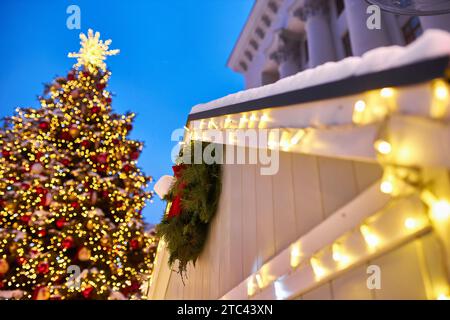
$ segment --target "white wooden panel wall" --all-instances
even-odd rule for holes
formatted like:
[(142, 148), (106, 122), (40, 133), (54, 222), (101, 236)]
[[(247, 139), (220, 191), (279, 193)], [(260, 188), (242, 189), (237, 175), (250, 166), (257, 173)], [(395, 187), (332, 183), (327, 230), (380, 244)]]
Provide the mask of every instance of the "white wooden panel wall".
[[(386, 254), (351, 270), (331, 281), (306, 293), (296, 299), (305, 299), (326, 300), (330, 299), (343, 300), (349, 300), (364, 299), (368, 300), (383, 299), (410, 299), (414, 300), (425, 299), (435, 299), (438, 292), (446, 286), (448, 282), (441, 248), (436, 235), (432, 232), (392, 250)], [(381, 289), (368, 290), (366, 283), (368, 277), (367, 270), (368, 265), (376, 265), (380, 267), (381, 273)]]
[[(218, 211), (211, 225), (206, 246), (195, 267), (190, 266), (184, 286), (179, 275), (172, 271), (164, 297), (168, 299), (218, 299), (248, 276), (257, 270), (267, 261), (294, 241), (324, 220), (328, 215), (351, 200), (372, 183), (381, 177), (382, 172), (378, 165), (289, 153), (280, 153), (280, 171), (275, 176), (261, 176), (260, 165), (224, 165), (222, 193)], [(157, 275), (153, 281), (158, 281)]]

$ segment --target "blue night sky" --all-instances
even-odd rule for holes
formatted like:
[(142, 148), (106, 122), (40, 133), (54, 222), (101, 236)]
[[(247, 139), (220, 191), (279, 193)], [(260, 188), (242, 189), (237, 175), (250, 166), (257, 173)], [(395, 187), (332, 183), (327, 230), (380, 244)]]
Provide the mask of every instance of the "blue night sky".
[[(113, 102), (114, 110), (120, 114), (130, 110), (138, 114), (131, 137), (145, 142), (146, 146), (139, 163), (146, 173), (156, 179), (165, 174), (171, 174), (171, 151), (175, 144), (171, 139), (172, 130), (183, 127), (191, 107), (196, 104), (212, 100), (243, 89), (243, 78), (225, 67), (227, 59), (251, 9), (254, 0), (142, 0), (126, 1), (112, 0), (90, 1), (63, 1), (3, 0), (0, 4), (0, 38), (2, 43), (0, 51), (0, 117), (11, 115), (16, 107), (40, 107), (35, 97), (42, 92), (44, 82), (50, 82), (58, 75), (65, 75), (76, 60), (67, 58), (67, 52), (78, 51), (80, 31), (87, 32), (88, 27), (101, 32), (103, 39), (113, 39), (112, 49), (121, 49), (120, 55), (108, 59), (107, 63), (113, 74), (108, 88), (116, 95)], [(66, 28), (66, 7), (76, 3), (81, 9), (81, 30), (70, 30)], [(155, 195), (155, 202), (148, 205), (144, 212), (147, 222), (157, 223), (162, 216), (164, 205)]]

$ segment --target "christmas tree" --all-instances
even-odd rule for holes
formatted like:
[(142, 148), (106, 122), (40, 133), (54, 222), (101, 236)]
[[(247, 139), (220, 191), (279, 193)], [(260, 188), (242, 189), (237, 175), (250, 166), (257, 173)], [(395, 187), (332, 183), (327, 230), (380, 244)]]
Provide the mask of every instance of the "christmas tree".
[(147, 200), (151, 199), (152, 193), (145, 190), (151, 178), (144, 175), (136, 164), (143, 146), (141, 142), (129, 139), (134, 114), (119, 115), (112, 112), (112, 95), (106, 88), (111, 72), (106, 69), (105, 57), (117, 54), (119, 50), (109, 50), (110, 41), (99, 40), (100, 35), (89, 30), (88, 35), (81, 34), (81, 50), (77, 53), (72, 53), (68, 56), (77, 58), (77, 62), (67, 76), (57, 78), (47, 86), (40, 100), (41, 109), (17, 109), (15, 115), (6, 119), (0, 137), (0, 298), (45, 299), (100, 299), (139, 298), (142, 281), (150, 275), (156, 247), (156, 241), (153, 235), (145, 232), (141, 212)]

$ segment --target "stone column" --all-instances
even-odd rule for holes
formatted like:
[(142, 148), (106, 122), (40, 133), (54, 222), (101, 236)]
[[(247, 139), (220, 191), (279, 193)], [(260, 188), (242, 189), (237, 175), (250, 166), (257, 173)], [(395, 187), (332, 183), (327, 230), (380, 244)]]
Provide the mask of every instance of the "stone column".
[[(345, 0), (345, 14), (346, 14), (353, 54), (359, 56), (372, 49), (383, 46), (388, 46), (392, 44), (388, 33), (388, 28), (382, 21), (380, 30), (375, 29), (371, 30), (367, 28), (367, 20), (369, 16), (367, 13), (367, 9), (369, 5), (367, 2), (360, 0)], [(381, 15), (383, 19), (383, 13)]]
[(443, 14), (445, 15), (428, 16), (424, 16), (420, 17), (421, 24), (423, 29), (425, 30), (430, 29), (441, 29), (450, 32), (450, 14)]
[(329, 0), (305, 0), (304, 5), (297, 9), (294, 15), (302, 20), (305, 24), (306, 33), (308, 42), (309, 63), (310, 67), (315, 67), (329, 61), (335, 61), (336, 57), (336, 51), (334, 45), (333, 36), (331, 31), (329, 13)]
[(285, 29), (281, 29), (277, 34), (279, 43), (278, 49), (270, 57), (275, 60), (279, 66), (279, 72), (280, 78), (284, 78), (293, 75), (297, 73), (301, 70), (300, 51), (300, 36), (293, 33)]

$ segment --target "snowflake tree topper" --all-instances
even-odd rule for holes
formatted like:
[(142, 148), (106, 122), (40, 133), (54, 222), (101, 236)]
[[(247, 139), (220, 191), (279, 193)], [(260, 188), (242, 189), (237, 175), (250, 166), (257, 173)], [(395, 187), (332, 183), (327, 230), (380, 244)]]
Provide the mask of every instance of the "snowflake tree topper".
[(95, 32), (89, 28), (87, 37), (84, 33), (80, 33), (81, 47), (78, 53), (69, 53), (69, 57), (73, 58), (77, 58), (77, 63), (73, 66), (76, 68), (83, 66), (85, 66), (90, 72), (94, 72), (96, 69), (100, 69), (106, 72), (106, 63), (104, 62), (108, 56), (112, 56), (117, 54), (121, 51), (117, 50), (109, 50), (109, 46), (112, 42), (112, 40), (105, 40), (107, 41), (100, 40), (100, 32)]

